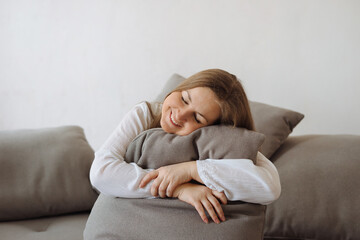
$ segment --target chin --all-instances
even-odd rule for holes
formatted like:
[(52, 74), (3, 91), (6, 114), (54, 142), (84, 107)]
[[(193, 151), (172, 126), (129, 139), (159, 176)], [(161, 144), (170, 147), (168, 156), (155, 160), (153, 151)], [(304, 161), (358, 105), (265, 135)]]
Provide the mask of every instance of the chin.
[(166, 123), (164, 125), (163, 120), (161, 120), (160, 123), (161, 128), (166, 132), (169, 133), (174, 133), (170, 130), (172, 129), (168, 127)]
[(168, 133), (173, 133), (166, 128), (163, 128), (162, 126), (163, 131), (167, 132)]

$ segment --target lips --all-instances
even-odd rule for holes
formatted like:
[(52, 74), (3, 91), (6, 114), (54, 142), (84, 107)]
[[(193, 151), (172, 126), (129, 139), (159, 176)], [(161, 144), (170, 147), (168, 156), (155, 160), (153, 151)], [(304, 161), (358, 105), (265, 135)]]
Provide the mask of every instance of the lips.
[(177, 124), (176, 120), (173, 118), (172, 113), (171, 111), (170, 115), (169, 119), (170, 117), (170, 121), (174, 126), (178, 127), (182, 127), (181, 126), (178, 122)]

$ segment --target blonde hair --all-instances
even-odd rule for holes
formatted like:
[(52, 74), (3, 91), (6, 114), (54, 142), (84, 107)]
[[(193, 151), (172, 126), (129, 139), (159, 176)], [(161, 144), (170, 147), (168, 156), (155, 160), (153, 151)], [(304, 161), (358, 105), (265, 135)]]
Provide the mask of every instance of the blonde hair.
[[(174, 92), (179, 92), (198, 87), (206, 87), (212, 90), (217, 97), (221, 110), (221, 115), (216, 124), (232, 125), (234, 127), (239, 127), (246, 128), (250, 130), (255, 130), (252, 116), (246, 94), (242, 85), (236, 76), (220, 69), (209, 69), (197, 73), (184, 80), (180, 85), (170, 92), (167, 96)], [(153, 125), (158, 127), (161, 117), (161, 113), (160, 116), (155, 116)]]

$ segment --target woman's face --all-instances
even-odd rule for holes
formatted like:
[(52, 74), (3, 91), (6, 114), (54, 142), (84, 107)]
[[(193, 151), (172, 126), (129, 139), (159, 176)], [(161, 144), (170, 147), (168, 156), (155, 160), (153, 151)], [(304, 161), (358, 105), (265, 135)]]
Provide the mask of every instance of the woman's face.
[(217, 97), (211, 89), (204, 87), (198, 87), (180, 92), (172, 92), (165, 100), (162, 107), (162, 114), (160, 123), (163, 130), (169, 133), (173, 133), (179, 135), (187, 135), (199, 128), (202, 127), (214, 124), (220, 117), (221, 111), (220, 107), (217, 101)]

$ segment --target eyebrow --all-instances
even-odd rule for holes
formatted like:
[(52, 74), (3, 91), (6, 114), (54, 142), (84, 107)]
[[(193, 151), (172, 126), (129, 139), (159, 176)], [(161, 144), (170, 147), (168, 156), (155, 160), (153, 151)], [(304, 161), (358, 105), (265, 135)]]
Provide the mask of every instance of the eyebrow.
[[(191, 96), (188, 90), (185, 91), (187, 94), (190, 102), (192, 102)], [(208, 121), (203, 114), (202, 114), (198, 112), (197, 112), (200, 116), (204, 118), (207, 123), (208, 123)]]

